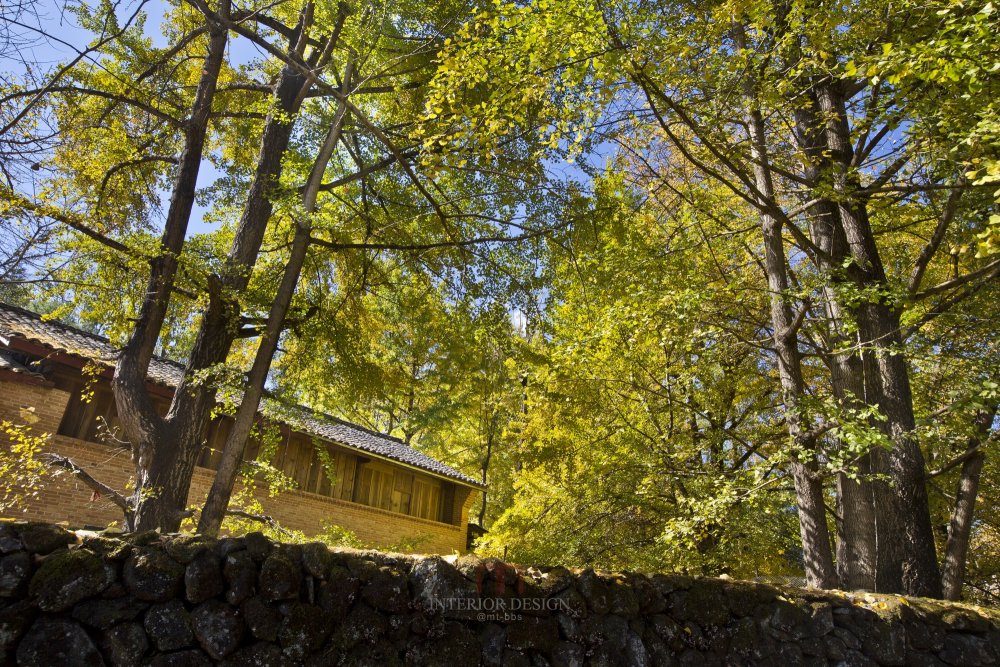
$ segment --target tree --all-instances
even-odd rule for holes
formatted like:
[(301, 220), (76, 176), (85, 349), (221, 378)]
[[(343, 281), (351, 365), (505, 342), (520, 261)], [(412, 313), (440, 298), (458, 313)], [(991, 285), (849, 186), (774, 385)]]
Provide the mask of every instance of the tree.
[[(3, 100), (23, 104), (5, 130), (29, 135), (37, 118), (51, 118), (62, 138), (53, 150), (39, 153), (51, 171), (41, 198), (29, 197), (10, 183), (4, 198), (12, 209), (57, 221), (118, 256), (97, 266), (82, 260), (69, 269), (76, 274), (142, 269), (146, 276), (144, 289), (127, 280), (131, 298), (113, 308), (124, 343), (112, 383), (124, 433), (133, 448), (136, 469), (135, 492), (121, 503), (129, 530), (175, 530), (187, 513), (187, 492), (203, 433), (221, 387), (244, 384), (227, 364), (235, 345), (255, 336), (260, 340), (254, 357), (246, 389), (236, 389), (239, 429), (227, 445), (225, 474), (219, 475), (201, 526), (207, 533), (217, 530), (273, 355), (286, 328), (316, 310), (294, 300), (300, 272), (312, 261), (340, 270), (343, 253), (424, 250), (506, 240), (502, 194), (516, 178), (471, 155), (430, 171), (420, 166), (421, 85), (433, 72), (432, 54), (466, 6), (447, 4), (406, 6), (399, 16), (375, 4), (353, 11), (347, 6), (300, 2), (236, 9), (227, 0), (213, 5), (194, 0), (173, 5), (165, 29), (172, 45), (156, 49), (142, 33), (138, 11), (121, 27), (112, 4), (79, 8), (81, 24), (101, 35), (88, 49), (90, 60), (78, 57), (35, 86), (10, 85)], [(146, 391), (146, 371), (159, 342), (172, 338), (172, 352), (186, 363), (185, 375), (165, 416), (157, 413)], [(203, 239), (189, 235), (199, 172), (208, 160), (225, 176), (202, 195), (214, 204), (223, 228)], [(104, 309), (103, 280), (92, 286), (77, 284), (71, 296), (77, 304)], [(262, 60), (240, 67), (227, 60), (238, 43), (249, 44), (265, 54)], [(158, 199), (165, 185), (170, 198), (161, 222), (156, 217)], [(281, 274), (276, 291), (263, 268)], [(261, 262), (261, 258), (277, 251), (280, 262)]]
[[(940, 244), (946, 237), (959, 247), (989, 233), (974, 191), (963, 177), (963, 162), (974, 159), (975, 151), (947, 157), (927, 149), (935, 137), (928, 134), (929, 110), (944, 90), (935, 85), (905, 86), (900, 76), (859, 75), (883, 64), (895, 41), (917, 45), (943, 21), (927, 9), (914, 12), (873, 3), (853, 3), (835, 8), (766, 3), (738, 7), (725, 3), (579, 3), (504, 5), (458, 32), (464, 40), (442, 62), (489, 62), (493, 69), (515, 72), (531, 84), (512, 91), (507, 81), (492, 82), (487, 91), (475, 73), (440, 71), (442, 105), (465, 110), (469, 99), (482, 99), (480, 115), (500, 132), (518, 132), (528, 122), (559, 139), (569, 126), (584, 134), (596, 126), (615, 128), (602, 135), (612, 140), (658, 129), (654, 140), (699, 172), (703, 183), (725, 188), (742, 204), (732, 214), (756, 216), (771, 302), (770, 334), (778, 361), (809, 583), (940, 596), (941, 588), (906, 348), (914, 329), (902, 323), (918, 312), (916, 329), (964, 302), (996, 278), (998, 266), (986, 256), (953, 255), (955, 275), (933, 282), (949, 264)], [(838, 560), (833, 558), (824, 505), (825, 469), (838, 475)], [(896, 238), (932, 231), (907, 260), (897, 263)], [(648, 164), (649, 142), (635, 156), (666, 188), (677, 189), (673, 175)], [(568, 56), (531, 47), (558, 32)], [(815, 373), (813, 358), (823, 362), (826, 376), (818, 396), (806, 378)], [(977, 93), (987, 78), (976, 64)]]
[[(678, 207), (676, 197), (662, 190), (651, 195), (623, 155), (596, 181), (593, 199), (580, 201), (567, 214), (585, 222), (550, 240), (545, 264), (547, 305), (535, 335), (520, 356), (526, 383), (526, 409), (515, 428), (520, 438), (511, 507), (495, 520), (483, 546), (487, 553), (523, 560), (557, 560), (580, 566), (649, 569), (738, 576), (785, 575), (795, 571), (794, 515), (787, 511), (780, 417), (770, 376), (775, 370), (756, 350), (762, 329), (759, 313), (768, 307), (759, 274), (729, 274), (731, 266), (754, 262), (746, 231), (719, 238), (711, 233), (717, 221), (690, 208)], [(717, 205), (728, 197), (716, 189)]]

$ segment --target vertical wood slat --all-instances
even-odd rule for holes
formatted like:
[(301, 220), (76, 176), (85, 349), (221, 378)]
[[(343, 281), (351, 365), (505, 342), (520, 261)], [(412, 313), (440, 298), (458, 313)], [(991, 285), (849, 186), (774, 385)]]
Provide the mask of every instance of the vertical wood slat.
[(283, 456), (281, 469), (285, 474), (294, 479), (294, 470), (296, 462), (297, 453), (295, 449), (294, 444), (289, 434), (285, 436), (283, 443)]
[(353, 464), (354, 457), (338, 451), (336, 451), (334, 460), (335, 482), (332, 491), (332, 496), (336, 498), (345, 499), (345, 488), (351, 488), (347, 483), (347, 467), (349, 463)]
[(363, 503), (367, 497), (370, 484), (370, 475), (366, 475), (366, 470), (360, 465), (358, 465), (356, 470), (353, 499), (356, 502)]
[(318, 489), (319, 485), (318, 473), (321, 467), (317, 453), (315, 443), (307, 439), (305, 443), (307, 458), (304, 468), (305, 474), (305, 481), (302, 487), (303, 490), (311, 493), (316, 493)]
[(306, 438), (297, 434), (290, 434), (288, 440), (289, 451), (293, 453), (293, 460), (288, 473), (296, 483), (298, 488), (305, 490), (309, 484), (309, 472), (314, 453), (312, 450), (311, 442)]
[[(244, 460), (251, 461), (256, 460), (260, 452), (260, 441), (252, 435), (248, 439)], [(230, 419), (226, 419), (227, 431), (231, 423)]]
[(311, 485), (312, 481), (311, 475), (313, 468), (313, 464), (316, 457), (313, 445), (310, 438), (306, 436), (298, 436), (296, 439), (300, 454), (299, 461), (296, 472), (296, 478), (299, 483), (300, 488), (305, 489)]
[(343, 455), (344, 466), (342, 474), (342, 478), (337, 478), (340, 485), (340, 499), (352, 501), (356, 478), (357, 474), (358, 462), (356, 455)]
[(393, 472), (389, 471), (379, 471), (379, 475), (381, 479), (381, 496), (379, 506), (384, 509), (390, 509), (392, 504), (393, 479), (394, 477)]
[(319, 475), (317, 492), (324, 496), (333, 497), (333, 488), (330, 479), (330, 475), (335, 473), (336, 465), (339, 461), (339, 456), (331, 452), (329, 447), (323, 442), (317, 441), (315, 446), (323, 448), (331, 458), (330, 466), (334, 470), (329, 470), (323, 465), (322, 461), (318, 461), (319, 465)]
[(455, 494), (456, 486), (453, 484), (446, 484), (443, 490), (441, 501), (441, 506), (437, 514), (437, 520), (449, 523), (453, 523), (457, 524), (459, 522), (452, 520), (455, 513), (455, 505), (456, 499)]
[(73, 437), (83, 440), (90, 440), (90, 433), (91, 427), (97, 416), (97, 398), (94, 394), (89, 402), (83, 403), (81, 399), (79, 420), (76, 427)]

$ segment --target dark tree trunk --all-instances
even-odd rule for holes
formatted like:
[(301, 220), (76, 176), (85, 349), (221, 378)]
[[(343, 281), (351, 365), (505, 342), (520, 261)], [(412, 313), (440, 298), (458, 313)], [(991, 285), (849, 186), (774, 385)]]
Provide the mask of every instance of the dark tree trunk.
[(956, 492), (956, 497), (949, 525), (942, 576), (943, 598), (958, 601), (961, 597), (976, 502), (982, 469), (985, 461), (985, 454), (980, 448), (987, 438), (996, 413), (985, 410), (978, 412), (976, 420), (976, 433), (969, 441), (965, 458), (962, 464)]
[[(226, 43), (226, 29), (213, 26), (209, 51), (198, 92), (195, 110), (186, 128), (191, 137), (180, 165), (165, 236), (165, 271), (154, 265), (147, 300), (133, 335), (118, 364), (114, 382), (116, 401), (126, 434), (133, 444), (136, 473), (136, 487), (130, 530), (177, 530), (184, 515), (190, 483), (216, 394), (211, 382), (192, 382), (194, 373), (224, 362), (238, 331), (240, 311), (237, 297), (247, 286), (273, 207), (270, 198), (280, 179), (282, 158), (291, 137), (292, 121), (308, 90), (308, 81), (293, 67), (285, 67), (275, 87), (275, 109), (266, 120), (256, 172), (222, 277), (209, 277), (209, 299), (184, 375), (165, 417), (156, 416), (145, 390), (146, 371), (162, 324), (191, 209), (197, 170), (194, 147), (200, 162), (210, 107)], [(227, 17), (228, 4), (219, 12)]]
[[(265, 329), (261, 336), (245, 389), (222, 453), (222, 457), (199, 520), (198, 531), (204, 534), (214, 535), (218, 533), (227, 510), (236, 479), (263, 394), (267, 377), (305, 260), (310, 242), (311, 227), (306, 220), (301, 220), (296, 225), (289, 258), (284, 269), (282, 278), (270, 309)], [(341, 102), (325, 141), (318, 154), (302, 197), (302, 206), (307, 216), (315, 211), (320, 186), (327, 166), (340, 139), (347, 106)], [(343, 81), (349, 85), (351, 78), (351, 65), (349, 65)]]
[[(863, 350), (866, 404), (877, 406), (886, 419), (878, 425), (894, 444), (887, 454), (887, 469), (893, 484), (894, 502), (875, 516), (877, 522), (888, 521), (889, 536), (898, 535), (902, 542), (898, 547), (901, 558), (887, 558), (888, 572), (883, 572), (880, 557), (877, 578), (879, 590), (940, 598), (941, 586), (925, 483), (925, 462), (919, 446), (913, 436), (915, 425), (907, 361), (898, 351), (901, 345), (899, 311), (888, 299), (888, 284), (864, 203), (857, 193), (861, 186), (853, 165), (853, 152), (844, 99), (835, 81), (825, 80), (815, 86), (820, 109), (824, 117), (826, 143), (834, 166), (833, 181), (839, 216), (853, 262), (848, 269), (849, 275), (866, 297), (854, 310)], [(901, 567), (897, 581), (897, 559)]]
[[(197, 178), (201, 163), (211, 109), (227, 42), (227, 30), (219, 25), (211, 24), (208, 47), (190, 116), (185, 124), (183, 152), (176, 173), (159, 254), (152, 260), (147, 290), (135, 327), (116, 365), (112, 386), (122, 427), (132, 445), (136, 474), (135, 491), (131, 500), (132, 510), (127, 516), (130, 530), (157, 528), (175, 531), (181, 520), (188, 487), (185, 481), (182, 444), (176, 440), (183, 430), (158, 415), (146, 391), (147, 372), (166, 314), (193, 205)], [(219, 11), (228, 16), (228, 2)], [(182, 459), (182, 465), (174, 465), (177, 459)]]
[[(865, 396), (863, 362), (846, 326), (846, 316), (838, 300), (836, 287), (846, 281), (842, 266), (849, 250), (836, 203), (821, 195), (831, 190), (829, 157), (826, 151), (824, 127), (816, 112), (818, 102), (813, 94), (796, 111), (796, 138), (804, 156), (803, 174), (813, 186), (810, 196), (818, 201), (809, 211), (810, 238), (820, 251), (814, 259), (817, 269), (827, 282), (821, 293), (825, 325), (826, 363), (830, 372), (832, 394), (843, 409), (861, 408)], [(836, 561), (840, 587), (849, 590), (877, 590), (876, 573), (885, 569), (878, 566), (879, 530), (883, 533), (881, 543), (888, 544), (887, 525), (880, 525), (875, 519), (875, 507), (884, 507), (890, 491), (884, 482), (871, 480), (872, 475), (883, 472), (884, 458), (879, 452), (860, 455), (854, 463), (854, 475), (843, 473), (837, 474), (837, 530)]]
[[(788, 280), (781, 223), (771, 211), (775, 203), (774, 185), (769, 165), (765, 124), (759, 109), (752, 82), (748, 77), (744, 91), (744, 98), (748, 108), (746, 120), (749, 131), (755, 186), (759, 194), (757, 204), (760, 211), (760, 223), (763, 236), (773, 335), (787, 428), (796, 450), (790, 465), (795, 488), (806, 577), (808, 586), (825, 589), (836, 588), (838, 584), (827, 523), (822, 481), (816, 476), (815, 461), (810, 458), (813, 444), (805, 440), (799, 401), (805, 393), (795, 316), (788, 300)], [(746, 45), (742, 24), (735, 27), (737, 44), (742, 48)]]
[(481, 501), (481, 505), (478, 517), (478, 524), (481, 528), (485, 528), (485, 520), (487, 509), (487, 484), (488, 472), (491, 461), (494, 436), (494, 430), (492, 422), (488, 428), (485, 454), (482, 460), (481, 471), (481, 480), (484, 487), (482, 491)]
[(224, 446), (220, 463), (199, 519), (198, 532), (209, 535), (217, 534), (227, 511), (230, 499), (264, 390), (269, 369), (281, 335), (285, 320), (308, 249), (310, 236), (309, 229), (301, 225), (297, 225), (289, 257), (264, 330), (261, 335), (258, 347), (242, 398)]

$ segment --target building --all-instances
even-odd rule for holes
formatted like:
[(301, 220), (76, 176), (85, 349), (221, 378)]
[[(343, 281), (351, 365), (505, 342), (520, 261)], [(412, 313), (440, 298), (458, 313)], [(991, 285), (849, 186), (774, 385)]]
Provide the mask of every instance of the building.
[[(280, 443), (272, 462), (298, 484), (274, 498), (259, 496), (266, 512), (284, 527), (316, 535), (327, 522), (353, 531), (362, 541), (377, 545), (414, 544), (417, 551), (439, 553), (463, 552), (466, 548), (469, 508), (484, 485), (405, 444), (402, 440), (300, 407), (273, 404), (264, 408), (269, 423), (279, 429)], [(66, 456), (95, 477), (117, 489), (125, 489), (134, 472), (128, 444), (107, 436), (116, 432), (117, 418), (110, 384), (116, 351), (106, 339), (42, 317), (30, 311), (0, 303), (0, 419), (21, 423), (32, 420), (32, 432), (52, 434), (46, 450)], [(48, 479), (41, 493), (19, 517), (56, 522), (67, 521), (74, 526), (106, 526), (122, 517), (119, 509), (105, 499), (94, 498), (91, 489), (68, 474)], [(220, 416), (211, 422), (189, 495), (189, 504), (200, 504), (206, 496), (231, 420)], [(183, 373), (183, 366), (158, 357), (150, 365), (148, 391), (165, 411)], [(257, 457), (259, 443), (250, 442), (247, 459)]]

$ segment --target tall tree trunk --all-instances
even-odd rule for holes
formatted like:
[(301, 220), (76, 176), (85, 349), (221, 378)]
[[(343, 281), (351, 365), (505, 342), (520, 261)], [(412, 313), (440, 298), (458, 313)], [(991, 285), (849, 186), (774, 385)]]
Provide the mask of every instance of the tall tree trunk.
[[(826, 361), (830, 374), (832, 392), (841, 408), (848, 410), (862, 406), (864, 397), (863, 361), (845, 326), (845, 314), (837, 298), (837, 286), (846, 280), (842, 268), (849, 251), (836, 203), (823, 194), (831, 191), (829, 162), (825, 141), (824, 126), (816, 112), (818, 101), (811, 92), (795, 111), (797, 142), (803, 154), (803, 174), (812, 185), (813, 191), (808, 195), (818, 201), (808, 211), (811, 240), (821, 252), (815, 258), (816, 267), (827, 283), (820, 292), (826, 327)], [(876, 452), (860, 455), (854, 463), (854, 476), (843, 472), (837, 475), (836, 561), (840, 588), (851, 590), (877, 590), (878, 529), (887, 530), (874, 519), (875, 507), (883, 505), (889, 491), (884, 483), (870, 479), (884, 463)], [(877, 461), (873, 469), (873, 456)]]
[(483, 486), (480, 510), (478, 516), (478, 524), (481, 528), (485, 528), (485, 520), (487, 509), (488, 490), (487, 487), (488, 471), (491, 463), (493, 444), (495, 433), (492, 416), (488, 427), (486, 445), (486, 451), (481, 463), (481, 479)]
[[(763, 236), (773, 335), (787, 428), (797, 453), (793, 455), (790, 465), (795, 487), (806, 577), (808, 586), (825, 589), (836, 588), (838, 584), (827, 523), (822, 481), (816, 476), (815, 461), (810, 458), (802, 459), (802, 452), (811, 457), (812, 443), (806, 441), (801, 420), (800, 400), (805, 394), (796, 320), (788, 300), (788, 280), (781, 223), (771, 211), (775, 204), (775, 193), (769, 162), (765, 124), (757, 100), (753, 83), (748, 76), (744, 90), (744, 101), (747, 106), (746, 121), (750, 136), (755, 186), (759, 194), (757, 204), (760, 211), (760, 224)], [(743, 25), (736, 25), (735, 35), (738, 46), (745, 49)]]
[[(221, 460), (200, 517), (198, 528), (199, 532), (211, 535), (217, 534), (225, 516), (263, 393), (267, 377), (306, 256), (310, 241), (311, 227), (307, 218), (297, 222), (289, 258), (284, 269), (281, 281), (270, 309), (265, 329), (261, 336), (244, 392), (222, 452)], [(342, 101), (339, 105), (330, 129), (315, 161), (302, 198), (302, 207), (307, 217), (315, 211), (320, 186), (327, 166), (340, 139), (347, 105)], [(346, 88), (351, 80), (351, 65), (349, 61), (344, 79)]]
[(985, 454), (980, 448), (987, 438), (996, 413), (995, 408), (994, 411), (983, 410), (978, 413), (975, 422), (976, 434), (970, 438), (958, 481), (955, 501), (949, 525), (942, 576), (943, 598), (950, 600), (960, 600), (962, 591), (975, 506)]
[[(177, 387), (166, 417), (134, 424), (124, 430), (131, 441), (142, 443), (136, 463), (137, 480), (131, 530), (160, 529), (166, 531), (177, 530), (184, 515), (189, 487), (215, 397), (215, 389), (210, 382), (192, 381), (196, 372), (224, 362), (238, 331), (240, 310), (237, 295), (246, 288), (273, 209), (270, 197), (280, 179), (282, 158), (291, 138), (292, 122), (309, 88), (307, 80), (294, 67), (286, 66), (279, 77), (274, 94), (275, 109), (266, 120), (255, 174), (223, 275), (209, 277), (209, 303), (202, 315), (201, 323), (181, 384)], [(301, 50), (305, 43), (304, 34), (311, 12), (306, 7), (293, 40), (293, 48)], [(117, 382), (116, 400), (120, 410), (135, 393)], [(142, 386), (142, 400), (149, 401)], [(147, 360), (142, 375), (144, 385)], [(162, 316), (155, 334), (162, 325)]]
[[(787, 286), (784, 251), (779, 224), (773, 217), (765, 215), (762, 224), (765, 248), (765, 263), (768, 274), (768, 283), (771, 294), (771, 314), (774, 343), (777, 355), (783, 402), (788, 431), (797, 451), (804, 452), (811, 450), (813, 444), (805, 441), (800, 416), (800, 399), (804, 394), (800, 355), (797, 345), (797, 336), (793, 328), (794, 316), (786, 300)], [(792, 457), (791, 466), (799, 512), (800, 537), (802, 544), (808, 586), (827, 589), (838, 587), (825, 512), (823, 485), (817, 476), (814, 462), (797, 454)]]
[(848, 269), (849, 275), (866, 296), (854, 310), (863, 349), (866, 404), (877, 406), (886, 419), (878, 424), (894, 444), (887, 456), (889, 475), (893, 483), (894, 503), (876, 518), (880, 523), (886, 519), (899, 524), (888, 526), (890, 536), (898, 533), (902, 541), (899, 585), (896, 584), (895, 557), (890, 561), (883, 586), (883, 572), (876, 573), (880, 590), (940, 598), (941, 587), (925, 482), (925, 462), (919, 446), (913, 436), (915, 425), (907, 360), (898, 352), (901, 345), (899, 311), (888, 299), (888, 283), (869, 220), (865, 203), (857, 193), (860, 185), (853, 163), (853, 151), (844, 98), (837, 82), (827, 79), (816, 83), (817, 98), (825, 121), (826, 143), (834, 166), (833, 179), (840, 221), (847, 239), (853, 263)]
[(307, 226), (297, 224), (289, 257), (264, 330), (261, 334), (257, 350), (237, 412), (223, 448), (220, 463), (199, 519), (198, 532), (209, 535), (217, 534), (224, 518), (264, 390), (268, 372), (282, 332), (285, 320), (308, 249), (310, 236)]
[[(148, 285), (133, 332), (117, 362), (112, 383), (118, 413), (124, 431), (132, 445), (136, 476), (135, 491), (132, 498), (132, 510), (126, 517), (129, 529), (136, 530), (161, 527), (170, 531), (179, 525), (188, 487), (183, 484), (183, 472), (172, 465), (177, 429), (158, 415), (146, 390), (147, 372), (165, 318), (192, 209), (210, 114), (227, 42), (227, 29), (214, 23), (210, 27), (208, 46), (191, 113), (184, 127), (184, 147), (175, 176), (159, 254), (152, 260)], [(228, 16), (230, 3), (226, 0), (220, 9), (220, 15)]]

